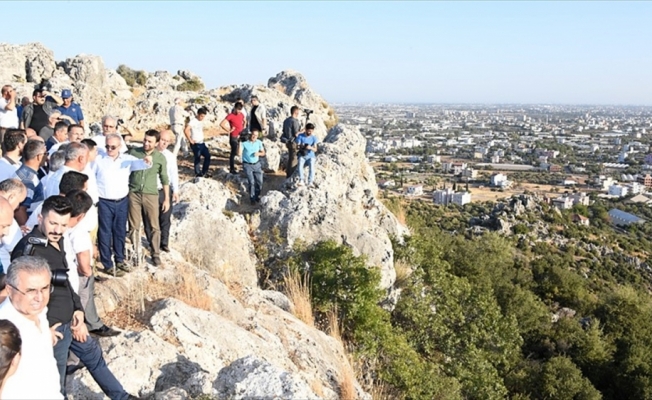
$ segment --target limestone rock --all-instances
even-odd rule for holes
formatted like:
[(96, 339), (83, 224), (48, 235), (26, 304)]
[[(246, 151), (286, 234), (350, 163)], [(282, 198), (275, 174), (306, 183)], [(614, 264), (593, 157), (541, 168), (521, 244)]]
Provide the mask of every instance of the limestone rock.
[(331, 239), (351, 246), (357, 254), (365, 254), (369, 265), (380, 268), (382, 288), (389, 288), (394, 283), (393, 254), (390, 236), (401, 238), (407, 231), (376, 197), (377, 187), (374, 174), (365, 157), (365, 139), (357, 129), (339, 125), (330, 131), (323, 143), (319, 145), (316, 162), (315, 183), (317, 187), (313, 189), (303, 187), (296, 189), (286, 187), (280, 191), (270, 191), (262, 200), (259, 234), (275, 228), (280, 230), (280, 236), (286, 240), (286, 250), (289, 251), (297, 239), (310, 243)]
[[(108, 366), (127, 392), (136, 395), (143, 395), (153, 393), (157, 381), (162, 373), (162, 368), (169, 363), (177, 361), (177, 352), (174, 346), (149, 331), (145, 331), (137, 333), (133, 332), (110, 338), (104, 338), (100, 341), (104, 350), (104, 356)], [(84, 369), (67, 378), (67, 392), (75, 398), (92, 399), (103, 399), (104, 397), (100, 389), (86, 369)]]
[(257, 262), (252, 244), (248, 235), (248, 226), (242, 215), (229, 211), (236, 204), (236, 200), (231, 192), (221, 183), (214, 180), (202, 179), (197, 183), (184, 183), (180, 191), (180, 203), (173, 210), (174, 219), (170, 235), (172, 241), (187, 244), (184, 248), (186, 259), (199, 265), (223, 277), (223, 282), (238, 282), (245, 286), (255, 287), (257, 283), (257, 278), (255, 266)]
[(280, 142), (276, 142), (266, 138), (262, 139), (265, 150), (265, 157), (261, 157), (261, 165), (264, 171), (271, 172), (275, 172), (280, 169), (281, 161), (281, 151)]
[(320, 399), (312, 391), (306, 382), (299, 380), (294, 376), (267, 363), (253, 356), (249, 356), (235, 361), (220, 371), (215, 384), (220, 397), (239, 399), (245, 399), (254, 398), (262, 400), (285, 399)]

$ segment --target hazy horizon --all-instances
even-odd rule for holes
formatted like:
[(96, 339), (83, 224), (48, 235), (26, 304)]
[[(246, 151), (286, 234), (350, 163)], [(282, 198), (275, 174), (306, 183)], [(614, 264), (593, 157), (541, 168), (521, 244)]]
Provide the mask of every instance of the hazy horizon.
[[(330, 102), (341, 103), (524, 104), (652, 106), (652, 55), (646, 50), (652, 33), (652, 2), (226, 2), (48, 2), (47, 20), (38, 28), (6, 29), (1, 41), (14, 44), (40, 42), (53, 51), (58, 61), (83, 53), (100, 55), (109, 69), (122, 64), (147, 71), (187, 69), (201, 76), (209, 89), (232, 84), (262, 84), (282, 70), (293, 69), (304, 75), (312, 88)], [(34, 3), (7, 2), (2, 5), (6, 14), (18, 16)]]

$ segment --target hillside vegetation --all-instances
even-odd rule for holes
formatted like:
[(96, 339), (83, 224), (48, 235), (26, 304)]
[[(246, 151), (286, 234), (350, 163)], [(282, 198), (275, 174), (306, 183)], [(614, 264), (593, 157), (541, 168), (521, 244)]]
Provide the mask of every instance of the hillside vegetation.
[[(397, 285), (401, 293), (395, 307), (381, 307), (381, 301), (387, 294), (377, 290), (379, 275), (365, 267), (364, 258), (355, 256), (350, 248), (325, 241), (302, 251), (293, 261), (294, 268), (309, 275), (313, 307), (317, 321), (323, 320), (329, 311), (336, 310), (342, 326), (342, 335), (359, 362), (361, 378), (378, 398), (437, 399), (652, 399), (652, 305), (646, 259), (652, 249), (647, 224), (621, 233), (608, 226), (605, 215), (611, 204), (597, 202), (588, 207), (580, 206), (573, 211), (591, 217), (592, 227), (579, 227), (571, 223), (570, 212), (553, 212), (546, 203), (513, 219), (513, 229), (507, 234), (469, 228), (469, 219), (491, 212), (493, 205), (488, 203), (446, 208), (440, 208), (424, 202), (413, 202), (402, 206), (396, 199), (390, 207), (404, 215), (414, 234), (402, 244), (394, 243), (396, 263), (401, 266)], [(627, 206), (647, 217), (651, 212), (642, 206)], [(547, 229), (550, 236), (541, 238), (535, 229)]]

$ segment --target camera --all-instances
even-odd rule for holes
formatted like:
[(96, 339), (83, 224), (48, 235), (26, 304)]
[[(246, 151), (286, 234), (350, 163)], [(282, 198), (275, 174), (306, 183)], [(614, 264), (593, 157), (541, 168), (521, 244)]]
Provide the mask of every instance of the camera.
[(119, 126), (124, 124), (124, 120), (122, 119), (118, 119), (117, 121), (117, 125)]
[(51, 280), (51, 284), (54, 286), (65, 286), (68, 280), (68, 275), (67, 270), (61, 269), (54, 269), (56, 270), (51, 270), (52, 275)]
[(301, 144), (297, 150), (297, 155), (300, 157), (305, 157), (308, 153), (308, 148), (307, 150), (308, 145), (306, 144)]
[(310, 109), (306, 109), (308, 108), (304, 109), (304, 112), (306, 116), (307, 120), (309, 120), (311, 114), (315, 112), (314, 111)]

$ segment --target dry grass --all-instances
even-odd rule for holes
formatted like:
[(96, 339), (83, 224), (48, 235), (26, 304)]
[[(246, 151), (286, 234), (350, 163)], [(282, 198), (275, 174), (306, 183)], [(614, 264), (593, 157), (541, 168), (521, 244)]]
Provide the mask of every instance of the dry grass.
[(323, 387), (321, 382), (320, 379), (313, 379), (310, 384), (310, 387), (313, 393), (319, 397), (322, 398), (324, 397)]
[(344, 343), (341, 334), (341, 325), (339, 322), (337, 305), (335, 307), (329, 310), (325, 315), (326, 319), (326, 325), (327, 333), (332, 337), (338, 340), (344, 347)]
[(382, 200), (383, 203), (386, 207), (397, 219), (400, 224), (407, 227), (405, 208), (402, 199), (397, 197), (393, 197), (391, 198), (386, 198)]
[(154, 280), (150, 277), (142, 279), (135, 277), (126, 286), (126, 295), (122, 299), (121, 305), (116, 310), (107, 313), (103, 318), (107, 325), (114, 325), (124, 329), (139, 331), (146, 330), (151, 313), (150, 305), (165, 298), (174, 298), (194, 308), (210, 311), (212, 310), (212, 299), (206, 292), (195, 272), (189, 266), (182, 266), (177, 269), (178, 273), (178, 281), (166, 283)]
[(355, 387), (355, 383), (356, 379), (353, 370), (350, 365), (346, 364), (340, 374), (339, 389), (340, 399), (347, 400), (353, 400), (357, 399), (357, 393)]
[(404, 288), (408, 282), (409, 278), (413, 271), (412, 267), (408, 264), (401, 260), (399, 260), (394, 263), (394, 268), (396, 273), (396, 277), (395, 286), (398, 288)]
[(286, 273), (283, 279), (285, 293), (293, 305), (293, 314), (310, 327), (314, 327), (315, 325), (314, 317), (311, 304), (311, 297), (309, 285), (309, 279), (306, 273), (302, 276), (298, 271), (291, 271)]

